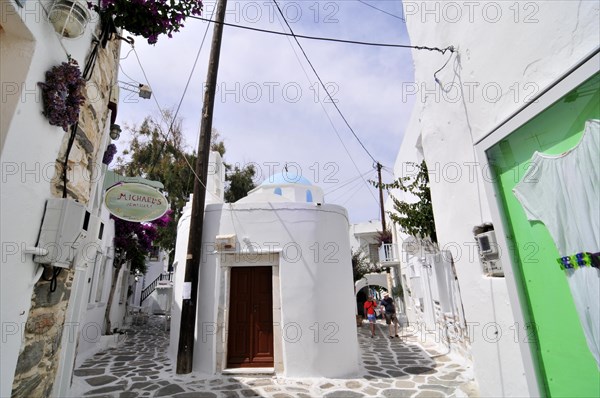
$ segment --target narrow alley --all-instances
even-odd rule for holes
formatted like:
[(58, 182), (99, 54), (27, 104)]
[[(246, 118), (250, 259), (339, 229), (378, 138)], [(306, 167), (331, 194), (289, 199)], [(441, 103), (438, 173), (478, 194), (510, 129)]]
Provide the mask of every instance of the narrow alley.
[(471, 368), (457, 359), (438, 353), (432, 344), (419, 342), (416, 336), (405, 336), (401, 339), (388, 339), (385, 324), (378, 324), (378, 335), (372, 339), (366, 325), (358, 329), (358, 338), (362, 360), (362, 375), (355, 379), (298, 378), (293, 379), (271, 376), (208, 376), (195, 373), (187, 375), (175, 375), (174, 365), (167, 356), (168, 334), (164, 327), (164, 318), (156, 316), (150, 318), (146, 325), (132, 327), (122, 338), (117, 346), (98, 353), (75, 370), (71, 396), (132, 398), (139, 397), (207, 398), (212, 397), (271, 397), (276, 398), (299, 397), (309, 398), (322, 397), (332, 398), (383, 397), (460, 397), (477, 396), (476, 388), (472, 382)]

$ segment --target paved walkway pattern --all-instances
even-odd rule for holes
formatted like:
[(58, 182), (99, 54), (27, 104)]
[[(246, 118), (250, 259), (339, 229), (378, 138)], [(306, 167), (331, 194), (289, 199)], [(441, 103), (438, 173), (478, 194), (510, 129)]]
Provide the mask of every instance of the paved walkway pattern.
[(164, 319), (152, 316), (147, 324), (130, 330), (125, 340), (116, 347), (98, 353), (83, 363), (74, 373), (71, 397), (107, 397), (127, 398), (150, 397), (199, 398), (235, 398), (258, 397), (286, 398), (291, 397), (307, 398), (410, 397), (418, 398), (431, 397), (472, 397), (478, 395), (471, 376), (471, 369), (466, 365), (436, 352), (433, 345), (419, 343), (415, 337), (388, 339), (385, 324), (378, 324), (378, 336), (372, 339), (367, 324), (357, 330), (362, 359), (362, 375), (355, 379), (327, 379), (323, 378), (293, 379), (271, 376), (231, 376), (175, 375), (174, 367), (166, 353), (169, 342), (168, 333), (164, 331)]

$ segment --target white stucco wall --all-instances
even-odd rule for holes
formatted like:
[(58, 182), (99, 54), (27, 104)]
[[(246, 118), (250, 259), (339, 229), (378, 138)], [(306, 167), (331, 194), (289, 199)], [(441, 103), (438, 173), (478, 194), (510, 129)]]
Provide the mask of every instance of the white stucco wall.
[[(474, 142), (487, 134), (508, 116), (524, 105), (526, 100), (542, 90), (597, 47), (600, 40), (598, 1), (508, 2), (458, 2), (449, 5), (442, 2), (405, 2), (406, 21), (412, 45), (455, 46), (458, 51), (437, 76), (441, 85), (435, 84), (434, 73), (443, 66), (449, 56), (434, 52), (413, 50), (415, 69), (415, 83), (406, 83), (403, 95), (415, 97), (415, 107), (400, 152), (412, 151), (422, 141), (423, 153), (430, 172), (432, 198), (440, 248), (452, 251), (461, 288), (466, 318), (474, 326), (472, 350), (476, 376), (482, 396), (528, 396), (536, 391), (536, 381), (531, 377), (526, 380), (522, 357), (527, 354), (514, 341), (511, 327), (516, 327), (504, 278), (483, 277), (473, 247), (472, 227), (492, 219), (481, 181), (482, 172), (478, 167), (473, 148)], [(401, 163), (408, 158), (400, 156), (394, 172), (401, 176)], [(487, 336), (483, 330), (488, 325), (492, 325)]]
[[(281, 328), (281, 344), (284, 375), (291, 377), (316, 376), (329, 377), (343, 377), (358, 372), (358, 347), (354, 314), (355, 315), (347, 214), (340, 206), (299, 203), (259, 203), (252, 204), (213, 204), (207, 206), (203, 240), (208, 248), (216, 235), (235, 234), (243, 251), (247, 249), (244, 237), (251, 242), (254, 250), (275, 253), (279, 270), (279, 291), (274, 294), (280, 297), (281, 305), (280, 324), (273, 326)], [(216, 373), (216, 354), (220, 338), (207, 329), (205, 325), (216, 325), (219, 319), (219, 299), (223, 294), (221, 283), (221, 254), (211, 254), (212, 250), (206, 250), (201, 268), (197, 322), (197, 336), (194, 348), (194, 371), (211, 374)], [(176, 352), (181, 302), (181, 272), (177, 272), (175, 279), (175, 301), (172, 326), (171, 352)], [(181, 260), (178, 240), (177, 263)], [(319, 328), (318, 337), (314, 329)], [(274, 308), (279, 304), (274, 301)]]
[(378, 243), (376, 239), (378, 232), (382, 230), (382, 225), (380, 220), (370, 220), (370, 221), (351, 225), (349, 233), (351, 247), (354, 252), (362, 248), (368, 255), (368, 245), (371, 244)]
[(189, 239), (189, 235), (191, 211), (191, 204), (194, 196), (190, 194), (190, 200), (182, 210), (182, 214), (179, 220), (178, 225), (173, 267), (173, 282), (171, 314), (171, 324), (170, 343), (168, 349), (168, 355), (173, 362), (176, 363), (179, 338), (179, 334), (181, 319), (182, 300), (186, 261), (187, 249)]
[[(51, 126), (42, 114), (41, 92), (37, 84), (45, 79), (45, 72), (51, 67), (67, 60), (67, 52), (82, 66), (90, 47), (95, 23), (89, 24), (83, 37), (71, 40), (63, 39), (61, 44), (39, 1), (26, 1), (24, 8), (19, 8), (13, 0), (2, 1), (2, 55), (1, 64), (4, 101), (15, 109), (8, 125), (4, 105), (2, 115), (2, 135), (0, 161), (2, 167), (0, 197), (2, 253), (0, 268), (0, 323), (2, 327), (2, 345), (0, 385), (0, 396), (10, 396), (18, 354), (22, 344), (21, 336), (31, 306), (31, 296), (38, 265), (32, 261), (32, 256), (22, 252), (26, 246), (33, 246), (36, 242), (46, 199), (51, 197), (50, 189), (54, 172), (54, 167), (65, 132), (59, 127)], [(15, 93), (4, 91), (4, 83), (18, 86), (19, 90)], [(11, 63), (18, 65), (19, 71), (15, 72), (8, 67)], [(21, 40), (17, 47), (14, 40), (17, 36)]]
[[(106, 209), (103, 213), (103, 220), (105, 223), (105, 231), (102, 243), (103, 254), (102, 255), (102, 262), (98, 264), (98, 267), (104, 267), (104, 273), (100, 268), (94, 269), (93, 263), (85, 269), (85, 279), (84, 281), (86, 288), (82, 298), (85, 302), (82, 306), (81, 325), (76, 329), (80, 332), (77, 350), (76, 364), (80, 364), (87, 358), (95, 353), (102, 334), (104, 333), (104, 322), (106, 307), (111, 287), (113, 273), (117, 271), (113, 266), (113, 261), (114, 249), (108, 249), (112, 244), (114, 237), (114, 221), (110, 220)], [(124, 308), (120, 311), (113, 308), (111, 319), (112, 328), (121, 326), (124, 313)], [(96, 301), (98, 289), (102, 289), (102, 293), (98, 301)], [(117, 296), (113, 302), (113, 307), (119, 307)], [(91, 289), (91, 300), (89, 299)]]

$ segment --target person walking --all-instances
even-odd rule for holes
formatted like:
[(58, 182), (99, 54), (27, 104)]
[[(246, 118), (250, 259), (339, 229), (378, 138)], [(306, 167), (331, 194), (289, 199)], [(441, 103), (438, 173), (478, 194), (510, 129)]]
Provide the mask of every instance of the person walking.
[(364, 304), (364, 310), (363, 315), (367, 318), (370, 325), (371, 334), (371, 338), (374, 338), (375, 334), (376, 311), (377, 305), (372, 295), (369, 295), (367, 300)]
[(396, 309), (393, 300), (386, 292), (382, 301), (381, 299), (380, 305), (383, 309), (385, 317), (386, 323), (389, 329), (389, 336), (391, 340), (395, 337), (399, 338), (398, 331), (398, 321), (396, 313)]

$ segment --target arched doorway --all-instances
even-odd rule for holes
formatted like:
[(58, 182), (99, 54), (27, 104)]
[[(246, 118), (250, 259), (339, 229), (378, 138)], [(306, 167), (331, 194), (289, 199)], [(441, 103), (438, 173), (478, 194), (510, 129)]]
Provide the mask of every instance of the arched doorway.
[(361, 315), (363, 314), (363, 306), (369, 294), (370, 293), (374, 295), (378, 301), (382, 298), (384, 292), (387, 292), (387, 277), (385, 273), (375, 273), (366, 275), (360, 280), (355, 283), (355, 292), (356, 297), (357, 313)]

